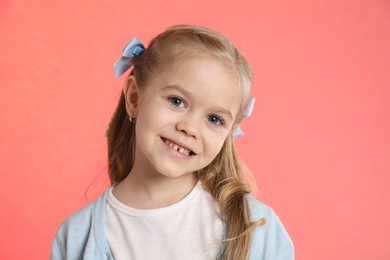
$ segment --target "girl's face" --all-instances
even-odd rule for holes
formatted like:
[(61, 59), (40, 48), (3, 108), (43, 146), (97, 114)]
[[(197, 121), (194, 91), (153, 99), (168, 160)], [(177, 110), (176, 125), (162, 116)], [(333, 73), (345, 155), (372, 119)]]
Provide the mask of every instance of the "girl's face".
[[(171, 63), (154, 73), (148, 84), (140, 90), (133, 84), (133, 89), (137, 94), (137, 98), (132, 97), (133, 109), (133, 117), (136, 117), (136, 149), (134, 170), (139, 169), (148, 174), (157, 174), (163, 177), (174, 178), (183, 177), (207, 166), (219, 153), (226, 138), (231, 132), (239, 108), (240, 96), (236, 77), (219, 62), (211, 58), (202, 57), (200, 58), (191, 58)], [(131, 99), (130, 95), (126, 95), (127, 99)]]

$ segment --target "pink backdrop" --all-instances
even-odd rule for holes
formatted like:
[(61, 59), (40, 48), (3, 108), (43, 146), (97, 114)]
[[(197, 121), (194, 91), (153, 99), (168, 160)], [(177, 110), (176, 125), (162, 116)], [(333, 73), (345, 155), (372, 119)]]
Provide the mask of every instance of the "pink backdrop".
[(390, 230), (390, 133), (390, 1), (346, 0), (290, 1), (286, 0), (196, 1), (150, 1), (2, 0), (0, 4), (0, 119), (0, 148), (2, 171), (0, 186), (0, 259), (47, 259), (55, 232), (65, 217), (96, 197), (106, 186), (106, 141), (103, 135), (124, 80), (114, 78), (113, 65), (124, 45), (131, 37), (136, 36), (146, 42), (157, 33), (171, 25), (179, 23), (206, 25), (221, 31), (240, 47), (252, 64), (256, 78), (254, 93), (257, 103), (252, 117), (243, 124), (247, 135), (237, 141), (239, 152), (254, 174), (259, 188), (257, 196), (273, 207), (285, 224), (295, 244), (297, 260), (360, 259), (390, 260), (389, 234)]

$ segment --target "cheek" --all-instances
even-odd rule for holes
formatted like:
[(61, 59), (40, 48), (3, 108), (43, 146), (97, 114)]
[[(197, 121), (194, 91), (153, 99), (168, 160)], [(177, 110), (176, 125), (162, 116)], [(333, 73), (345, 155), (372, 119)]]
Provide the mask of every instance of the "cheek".
[(139, 112), (137, 120), (137, 123), (140, 124), (139, 131), (157, 130), (166, 124), (171, 118), (164, 110), (159, 107), (154, 106), (156, 105), (151, 105), (147, 106), (147, 105), (142, 107)]
[(226, 135), (222, 135), (224, 136), (211, 136), (207, 141), (207, 147), (209, 156), (213, 158), (210, 159), (213, 160), (218, 154), (222, 148), (223, 145), (226, 139)]

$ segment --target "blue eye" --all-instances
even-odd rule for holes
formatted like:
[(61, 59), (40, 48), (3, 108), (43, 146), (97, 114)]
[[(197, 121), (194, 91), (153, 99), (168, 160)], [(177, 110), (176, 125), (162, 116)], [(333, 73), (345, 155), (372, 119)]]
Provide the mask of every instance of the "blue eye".
[(222, 118), (216, 115), (209, 115), (207, 118), (207, 120), (213, 124), (218, 125), (224, 125), (224, 122)]
[(181, 99), (177, 97), (169, 97), (168, 99), (173, 106), (180, 108), (185, 108), (186, 106), (185, 102)]

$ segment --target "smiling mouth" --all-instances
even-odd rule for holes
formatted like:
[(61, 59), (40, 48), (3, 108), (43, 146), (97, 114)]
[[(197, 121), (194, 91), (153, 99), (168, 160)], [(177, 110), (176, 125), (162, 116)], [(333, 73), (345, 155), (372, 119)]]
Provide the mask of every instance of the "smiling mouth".
[(196, 154), (192, 151), (173, 142), (167, 139), (163, 138), (162, 139), (165, 143), (166, 144), (178, 152), (187, 156), (191, 156)]

